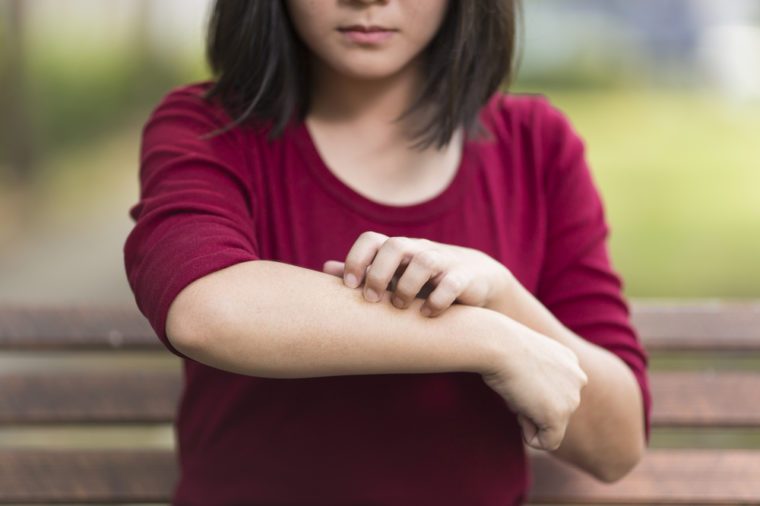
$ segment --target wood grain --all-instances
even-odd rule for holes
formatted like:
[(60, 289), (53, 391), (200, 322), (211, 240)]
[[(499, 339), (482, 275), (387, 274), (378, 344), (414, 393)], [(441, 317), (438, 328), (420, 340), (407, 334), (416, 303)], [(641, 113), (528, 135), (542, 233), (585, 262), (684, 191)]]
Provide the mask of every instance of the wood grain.
[(531, 451), (531, 467), (534, 478), (531, 502), (549, 504), (657, 504), (708, 505), (760, 504), (760, 451), (728, 450), (650, 450), (637, 467), (619, 482), (608, 484), (595, 480), (585, 473), (547, 454)]

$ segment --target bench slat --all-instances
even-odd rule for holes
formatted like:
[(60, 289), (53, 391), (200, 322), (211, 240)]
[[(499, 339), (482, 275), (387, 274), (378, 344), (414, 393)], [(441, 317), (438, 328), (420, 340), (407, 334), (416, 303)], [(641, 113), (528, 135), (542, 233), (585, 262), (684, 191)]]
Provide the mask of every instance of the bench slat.
[(632, 320), (647, 349), (651, 351), (760, 351), (760, 303), (756, 300), (745, 301), (703, 300), (692, 302), (656, 301), (651, 299), (646, 301), (632, 301)]
[(150, 372), (129, 371), (114, 373), (60, 373), (0, 375), (0, 424), (41, 423), (136, 423), (169, 422), (173, 420), (182, 387), (180, 375), (174, 372)]
[(0, 306), (0, 349), (13, 350), (124, 350), (160, 349), (162, 345), (145, 318), (133, 306), (21, 305), (11, 305), (5, 304)]
[[(134, 306), (43, 306), (2, 304), (0, 308), (0, 350), (129, 350), (146, 349), (161, 350), (163, 346), (139, 311)], [(690, 303), (632, 300), (631, 307), (633, 321), (647, 349), (651, 351), (760, 351), (760, 301), (701, 301)]]
[[(180, 373), (169, 371), (122, 371), (117, 372), (49, 373), (36, 373), (0, 375), (0, 424), (45, 423), (137, 423), (172, 422), (183, 385)], [(760, 403), (748, 402), (760, 389), (760, 374), (750, 372), (655, 372), (650, 374), (653, 402), (652, 422), (654, 426), (685, 427), (760, 427)]]
[(658, 372), (650, 373), (651, 388), (653, 400), (652, 411), (652, 425), (676, 427), (760, 427), (760, 403), (749, 401), (757, 397), (760, 387), (760, 373), (723, 371), (675, 372)]
[(177, 467), (173, 453), (169, 451), (153, 450), (136, 451), (132, 450), (92, 450), (88, 451), (50, 450), (3, 450), (0, 454), (0, 503), (26, 502), (47, 503), (75, 502), (79, 503), (146, 502), (168, 502), (173, 485), (177, 479)]
[(760, 498), (760, 451), (732, 450), (650, 450), (631, 473), (617, 483), (609, 484), (596, 481), (588, 475), (574, 467), (546, 454), (531, 450), (531, 467), (534, 479), (531, 502), (546, 504), (601, 503), (606, 504), (677, 504), (700, 505), (759, 504)]
[[(757, 504), (760, 494), (760, 452), (736, 450), (651, 450), (636, 469), (616, 484), (600, 483), (579, 470), (550, 456), (531, 450), (531, 467), (534, 478), (531, 502), (554, 504), (586, 502), (600, 503), (650, 504), (654, 503), (704, 505), (723, 504)], [(89, 451), (13, 450), (0, 453), (0, 502), (79, 502), (90, 503), (122, 501), (127, 502), (167, 502), (177, 478), (175, 456), (169, 451), (97, 450)]]

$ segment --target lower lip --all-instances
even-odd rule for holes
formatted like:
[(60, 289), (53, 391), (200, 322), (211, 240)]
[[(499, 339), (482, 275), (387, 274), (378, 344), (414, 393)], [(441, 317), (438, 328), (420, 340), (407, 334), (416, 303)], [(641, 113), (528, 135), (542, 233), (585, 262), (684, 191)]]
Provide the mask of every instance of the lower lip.
[(377, 44), (385, 41), (391, 37), (394, 33), (394, 31), (374, 31), (370, 32), (354, 31), (341, 31), (342, 34), (349, 40), (355, 43), (362, 44)]

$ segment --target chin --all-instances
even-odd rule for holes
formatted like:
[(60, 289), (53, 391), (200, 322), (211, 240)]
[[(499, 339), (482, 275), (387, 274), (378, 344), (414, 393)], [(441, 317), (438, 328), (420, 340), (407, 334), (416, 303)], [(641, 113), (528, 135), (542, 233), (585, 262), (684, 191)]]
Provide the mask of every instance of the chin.
[(346, 76), (356, 79), (365, 80), (383, 79), (391, 76), (397, 73), (403, 68), (403, 64), (399, 62), (381, 61), (365, 61), (361, 62), (346, 62), (335, 68), (341, 73)]

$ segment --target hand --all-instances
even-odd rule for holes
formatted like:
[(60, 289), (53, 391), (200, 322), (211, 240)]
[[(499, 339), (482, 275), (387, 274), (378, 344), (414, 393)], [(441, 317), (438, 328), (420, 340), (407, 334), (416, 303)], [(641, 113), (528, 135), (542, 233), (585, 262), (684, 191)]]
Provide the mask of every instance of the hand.
[(580, 366), (576, 354), (568, 347), (544, 335), (514, 322), (509, 325), (520, 325), (509, 334), (517, 337), (517, 342), (511, 340), (492, 371), (482, 374), (485, 383), (500, 395), (517, 415), (518, 422), (521, 426), (525, 443), (536, 449), (552, 451), (559, 447), (564, 437), (570, 417), (580, 404), (580, 391), (588, 382), (587, 376)]
[(427, 299), (420, 309), (423, 315), (434, 317), (439, 315), (455, 302), (473, 306), (483, 307), (488, 305), (492, 296), (512, 276), (507, 268), (488, 255), (475, 249), (440, 243), (422, 238), (392, 237), (376, 232), (368, 231), (361, 234), (350, 250), (345, 261), (328, 260), (323, 267), (324, 272), (342, 277), (347, 287), (356, 288), (364, 281), (364, 295), (366, 300), (373, 302), (381, 301), (381, 296), (387, 289), (395, 293), (391, 300), (395, 307), (405, 309), (417, 297)]

